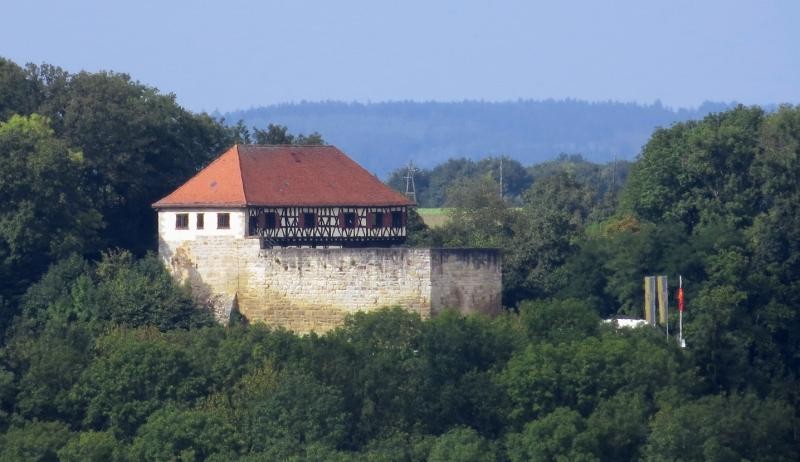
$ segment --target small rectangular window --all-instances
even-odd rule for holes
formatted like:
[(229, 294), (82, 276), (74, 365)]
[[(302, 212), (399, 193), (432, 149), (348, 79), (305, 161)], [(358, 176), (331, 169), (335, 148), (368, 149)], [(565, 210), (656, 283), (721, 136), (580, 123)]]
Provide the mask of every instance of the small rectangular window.
[(229, 229), (230, 227), (230, 217), (229, 213), (217, 213), (217, 229)]
[(384, 213), (382, 212), (375, 212), (373, 216), (373, 220), (372, 227), (375, 228), (383, 228), (384, 226)]
[(316, 222), (316, 217), (315, 213), (311, 212), (303, 212), (302, 215), (302, 222), (301, 226), (305, 229), (311, 229), (315, 228)]
[(392, 227), (395, 228), (402, 228), (403, 226), (403, 212), (401, 211), (393, 211), (391, 212), (392, 220)]
[(351, 229), (356, 227), (357, 222), (357, 218), (356, 213), (350, 212), (346, 212), (342, 214), (343, 222), (341, 227)]
[(188, 229), (189, 225), (189, 217), (188, 213), (179, 213), (177, 214), (176, 215), (176, 221), (175, 228), (177, 229), (181, 229), (183, 230)]
[(202, 213), (197, 213), (196, 220), (196, 228), (199, 229), (203, 229), (204, 227), (204, 214)]

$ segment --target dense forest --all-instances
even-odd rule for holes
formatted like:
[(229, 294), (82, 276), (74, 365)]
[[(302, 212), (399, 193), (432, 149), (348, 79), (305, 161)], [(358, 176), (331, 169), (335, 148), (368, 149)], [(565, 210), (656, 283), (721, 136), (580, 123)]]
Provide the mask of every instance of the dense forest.
[(706, 102), (696, 109), (671, 109), (658, 102), (648, 105), (617, 102), (591, 102), (576, 100), (521, 100), (504, 102), (469, 101), (457, 102), (418, 102), (406, 101), (373, 103), (309, 102), (275, 105), (219, 114), (232, 124), (242, 119), (247, 126), (263, 127), (270, 123), (285, 125), (304, 133), (316, 131), (323, 133), (328, 141), (341, 148), (367, 169), (383, 178), (393, 170), (411, 161), (420, 166), (429, 169), (452, 158), (480, 159), (487, 155), (511, 157), (527, 165), (549, 160), (559, 153), (578, 154), (594, 162), (607, 162), (614, 158), (630, 160), (640, 151), (654, 129), (669, 126), (675, 122), (702, 118), (710, 113), (730, 109), (734, 104)]
[[(154, 254), (154, 201), (235, 141), (323, 142), (319, 134), (293, 135), (277, 124), (256, 132), (180, 108), (172, 97), (115, 72), (70, 74), (52, 65), (24, 67), (0, 58), (0, 329), (0, 461), (229, 461), (294, 460), (343, 461), (492, 461), (709, 460), (792, 461), (800, 459), (800, 176), (800, 108), (787, 106), (770, 113), (744, 106), (656, 130), (633, 163), (594, 164), (577, 155), (529, 166), (505, 157), (503, 187), (499, 185), (499, 158), (453, 159), (420, 172), (420, 200), (449, 207), (450, 221), (441, 228), (429, 229), (411, 216), (409, 245), (498, 247), (504, 254), (504, 314), (493, 318), (446, 313), (426, 320), (397, 306), (349, 317), (343, 326), (325, 334), (300, 335), (235, 318), (227, 327), (213, 323), (207, 307), (195, 305), (188, 288), (176, 284)], [(640, 315), (643, 275), (683, 275), (686, 282), (685, 350), (658, 328), (618, 329), (600, 320), (617, 315)]]

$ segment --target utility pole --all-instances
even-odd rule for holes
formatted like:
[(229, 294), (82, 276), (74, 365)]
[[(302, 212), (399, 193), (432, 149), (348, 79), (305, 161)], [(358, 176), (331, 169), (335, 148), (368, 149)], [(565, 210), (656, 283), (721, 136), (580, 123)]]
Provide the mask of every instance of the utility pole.
[(617, 162), (617, 156), (618, 155), (614, 154), (613, 159), (612, 177), (611, 188), (611, 192), (613, 193), (615, 189), (616, 185)]
[(503, 156), (500, 156), (500, 195), (501, 201), (504, 197), (504, 186), (503, 165)]
[(414, 166), (412, 161), (409, 161), (407, 168), (407, 172), (405, 178), (406, 182), (406, 186), (405, 195), (411, 199), (416, 205), (417, 201), (415, 185), (414, 178), (414, 173), (418, 170)]

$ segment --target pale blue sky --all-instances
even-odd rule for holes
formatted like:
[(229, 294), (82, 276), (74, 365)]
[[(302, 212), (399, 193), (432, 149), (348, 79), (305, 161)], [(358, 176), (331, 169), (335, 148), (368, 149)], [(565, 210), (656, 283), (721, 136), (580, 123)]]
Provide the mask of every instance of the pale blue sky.
[(18, 62), (55, 63), (70, 71), (105, 69), (128, 73), (143, 83), (177, 94), (180, 103), (193, 110), (233, 110), (274, 103), (308, 100), (380, 101), (387, 100), (491, 100), (563, 98), (649, 102), (659, 99), (668, 106), (695, 106), (705, 100), (757, 103), (800, 102), (800, 1), (671, 0), (667, 1), (393, 1), (204, 1), (101, 0), (29, 1), (5, 2), (0, 11), (0, 55)]

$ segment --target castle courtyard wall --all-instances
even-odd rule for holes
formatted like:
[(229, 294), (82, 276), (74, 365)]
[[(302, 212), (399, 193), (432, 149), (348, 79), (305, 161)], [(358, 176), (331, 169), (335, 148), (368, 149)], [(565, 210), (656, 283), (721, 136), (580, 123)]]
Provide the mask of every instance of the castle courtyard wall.
[(195, 298), (212, 301), (218, 320), (228, 320), (231, 309), (236, 309), (251, 322), (263, 322), (299, 332), (323, 332), (340, 325), (347, 314), (398, 305), (426, 318), (448, 307), (467, 313), (480, 312), (492, 314), (500, 311), (501, 263), (497, 250), (467, 249), (384, 248), (283, 248), (261, 249), (258, 239), (194, 235), (191, 239), (173, 240), (160, 240), (159, 252), (172, 273), (180, 280), (190, 282)]
[(461, 249), (430, 249), (431, 257), (431, 314), (436, 314), (444, 309), (455, 309), (465, 314), (471, 313), (498, 314), (501, 310), (502, 274), (501, 256), (498, 249), (489, 249), (463, 248)]

